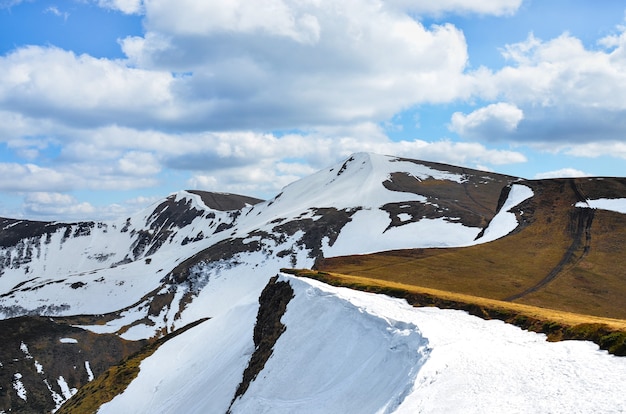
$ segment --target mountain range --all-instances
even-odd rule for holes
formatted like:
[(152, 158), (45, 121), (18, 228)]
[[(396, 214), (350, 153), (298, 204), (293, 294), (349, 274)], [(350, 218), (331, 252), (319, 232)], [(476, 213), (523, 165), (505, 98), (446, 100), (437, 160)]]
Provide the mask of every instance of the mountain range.
[[(626, 354), (626, 179), (611, 177), (532, 180), (436, 163), (358, 152), (344, 161), (291, 184), (269, 201), (233, 194), (180, 191), (134, 215), (113, 221), (65, 223), (0, 218), (0, 412), (198, 413), (617, 412), (626, 405), (623, 387), (626, 382)], [(588, 340), (548, 342), (579, 337)]]

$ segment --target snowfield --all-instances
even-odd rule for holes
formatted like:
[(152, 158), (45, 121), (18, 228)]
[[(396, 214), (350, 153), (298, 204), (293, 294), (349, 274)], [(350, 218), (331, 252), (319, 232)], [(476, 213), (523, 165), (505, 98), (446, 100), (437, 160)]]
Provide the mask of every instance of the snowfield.
[[(388, 413), (621, 413), (626, 405), (626, 360), (599, 350), (595, 344), (581, 341), (547, 342), (544, 335), (526, 331), (499, 321), (486, 321), (461, 311), (411, 307), (404, 300), (329, 286), (316, 281), (282, 274), (280, 280), (289, 282), (295, 293), (282, 320), (287, 329), (275, 344), (273, 354), (246, 392), (231, 407), (231, 413)], [(158, 413), (181, 412), (189, 413), (226, 412), (253, 348), (251, 332), (257, 305), (249, 302), (237, 304), (229, 311), (168, 342), (141, 364), (140, 374), (125, 392), (101, 407), (99, 413)]]
[(601, 198), (603, 199), (587, 200), (584, 202), (580, 202), (576, 203), (576, 207), (587, 208), (600, 209), (612, 211), (624, 214), (626, 214), (626, 198), (611, 199)]

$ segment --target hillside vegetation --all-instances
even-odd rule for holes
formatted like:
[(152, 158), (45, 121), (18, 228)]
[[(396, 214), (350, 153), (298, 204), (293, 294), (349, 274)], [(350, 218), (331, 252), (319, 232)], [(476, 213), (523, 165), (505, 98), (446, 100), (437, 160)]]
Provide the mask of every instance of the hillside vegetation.
[(626, 267), (623, 259), (626, 255), (626, 215), (615, 212), (576, 207), (575, 203), (589, 199), (626, 197), (626, 180), (617, 178), (595, 179), (580, 178), (521, 182), (533, 189), (534, 196), (517, 206), (514, 211), (520, 224), (512, 234), (489, 243), (459, 248), (437, 248), (390, 251), (364, 255), (327, 258), (316, 262), (317, 270), (423, 287), (581, 314), (620, 319), (626, 319)]

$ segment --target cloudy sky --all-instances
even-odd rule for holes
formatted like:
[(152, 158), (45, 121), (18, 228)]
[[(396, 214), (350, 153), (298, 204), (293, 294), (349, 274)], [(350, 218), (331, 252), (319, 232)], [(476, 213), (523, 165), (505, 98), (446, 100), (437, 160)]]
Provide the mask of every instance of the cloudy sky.
[(202, 189), (272, 198), (283, 186), (360, 150), (456, 164), (529, 178), (585, 175), (626, 176), (626, 4), (621, 0), (590, 1), (586, 0), (219, 0), (76, 0), (72, 1), (0, 0), (0, 216), (53, 220), (103, 219), (125, 216), (179, 189)]

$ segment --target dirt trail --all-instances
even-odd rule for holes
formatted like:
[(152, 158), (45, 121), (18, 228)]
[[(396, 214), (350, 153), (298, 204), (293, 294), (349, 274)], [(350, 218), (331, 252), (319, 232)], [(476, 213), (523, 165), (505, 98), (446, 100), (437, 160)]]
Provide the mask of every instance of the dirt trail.
[[(510, 296), (504, 299), (506, 301), (512, 301), (523, 297), (544, 287), (554, 280), (565, 268), (574, 266), (580, 262), (588, 254), (591, 244), (591, 228), (595, 213), (595, 209), (586, 208), (572, 207), (568, 229), (571, 234), (573, 239), (571, 244), (564, 253), (558, 264), (541, 280), (536, 284), (519, 293)], [(577, 201), (586, 201), (586, 197), (573, 180), (570, 186), (576, 197)], [(582, 247), (582, 252), (580, 256), (576, 258), (576, 254)]]

